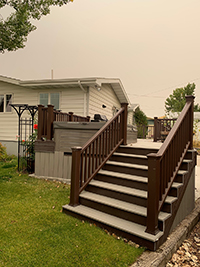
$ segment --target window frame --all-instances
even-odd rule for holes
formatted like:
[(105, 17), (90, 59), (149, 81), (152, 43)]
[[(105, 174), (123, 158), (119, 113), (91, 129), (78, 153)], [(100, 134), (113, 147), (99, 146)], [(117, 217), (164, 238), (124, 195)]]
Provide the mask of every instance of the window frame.
[(0, 96), (3, 96), (3, 111), (0, 111), (0, 114), (11, 113), (12, 113), (12, 109), (11, 106), (9, 111), (7, 111), (7, 96), (10, 96), (11, 94), (11, 101), (12, 99), (11, 103), (13, 103), (13, 93), (3, 93), (1, 94), (0, 92)]
[(58, 94), (59, 98), (58, 100), (59, 104), (59, 108), (58, 106), (57, 110), (61, 109), (60, 108), (60, 104), (61, 100), (60, 102), (61, 96), (61, 92), (57, 92), (54, 91), (50, 92), (39, 92), (39, 104), (41, 104), (40, 97), (41, 94), (48, 94), (48, 104), (47, 105), (53, 104), (51, 102), (51, 94)]

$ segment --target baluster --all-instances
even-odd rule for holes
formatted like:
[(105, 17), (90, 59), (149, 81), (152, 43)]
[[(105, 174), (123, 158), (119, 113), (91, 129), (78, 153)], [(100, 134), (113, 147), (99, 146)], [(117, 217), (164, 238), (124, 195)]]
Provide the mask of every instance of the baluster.
[(85, 150), (84, 157), (85, 161), (84, 166), (84, 182), (88, 181), (87, 180), (87, 147)]

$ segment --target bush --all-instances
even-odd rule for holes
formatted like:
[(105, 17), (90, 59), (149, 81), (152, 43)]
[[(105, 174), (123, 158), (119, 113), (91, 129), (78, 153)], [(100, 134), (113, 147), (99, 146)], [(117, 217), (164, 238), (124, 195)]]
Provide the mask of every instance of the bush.
[(1, 144), (3, 143), (0, 143), (0, 162), (4, 162), (12, 160), (14, 158), (13, 154), (12, 156), (8, 155), (6, 151), (6, 147)]

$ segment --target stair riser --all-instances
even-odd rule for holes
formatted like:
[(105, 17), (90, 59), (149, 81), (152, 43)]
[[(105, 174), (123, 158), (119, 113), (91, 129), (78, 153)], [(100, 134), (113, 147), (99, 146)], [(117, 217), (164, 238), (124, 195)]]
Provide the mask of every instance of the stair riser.
[(70, 211), (65, 209), (63, 209), (63, 212), (71, 216), (75, 217), (80, 220), (89, 221), (87, 222), (93, 223), (99, 227), (105, 229), (111, 233), (115, 233), (116, 236), (122, 237), (128, 240), (131, 240), (137, 244), (138, 244), (144, 247), (148, 247), (148, 249), (155, 251), (157, 248), (157, 243), (141, 238), (132, 234), (117, 228), (111, 226), (101, 222), (97, 221), (86, 216), (81, 215)]
[(189, 171), (189, 163), (185, 162), (182, 162), (180, 169), (180, 170), (184, 170)]
[(133, 222), (138, 223), (142, 225), (146, 225), (146, 217), (141, 215), (135, 214), (133, 210), (133, 212), (127, 212), (123, 210), (106, 205), (89, 200), (88, 199), (80, 198), (80, 202), (81, 204), (86, 206), (103, 212), (120, 218)]
[(147, 203), (147, 199), (145, 198), (132, 195), (127, 195), (127, 194), (115, 191), (111, 191), (111, 190), (94, 186), (93, 186), (89, 184), (86, 189), (86, 191), (92, 192), (98, 194), (109, 197), (120, 200), (131, 203), (139, 205), (146, 207)]
[(179, 196), (179, 189), (181, 188), (171, 188), (168, 195), (170, 196), (177, 197)]
[(132, 154), (141, 155), (145, 155), (145, 156), (150, 153), (156, 153), (159, 151), (156, 149), (151, 149), (141, 148), (125, 147), (119, 147), (117, 150), (117, 152), (122, 153)]
[(147, 177), (148, 173), (148, 170), (144, 170), (139, 168), (132, 168), (121, 166), (114, 165), (108, 164), (107, 164), (102, 168), (105, 170), (107, 170), (115, 172), (124, 173), (128, 174), (141, 176), (143, 177)]
[(147, 166), (148, 162), (147, 159), (140, 158), (134, 157), (135, 158), (131, 157), (121, 156), (117, 155), (113, 155), (110, 160), (113, 161), (128, 163), (135, 164), (143, 165)]
[(134, 188), (142, 190), (147, 191), (147, 183), (142, 182), (138, 181), (133, 181), (123, 178), (124, 179), (120, 178), (113, 177), (111, 176), (98, 174), (95, 178), (95, 180), (97, 180), (101, 181), (118, 185), (126, 186), (127, 187)]
[(174, 181), (180, 183), (184, 183), (184, 175), (180, 174), (177, 174)]

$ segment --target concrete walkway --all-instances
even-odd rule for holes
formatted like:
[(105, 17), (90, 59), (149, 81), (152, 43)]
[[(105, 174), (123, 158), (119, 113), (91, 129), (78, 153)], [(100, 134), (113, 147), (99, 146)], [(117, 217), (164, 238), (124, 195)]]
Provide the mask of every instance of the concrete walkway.
[[(197, 165), (195, 168), (195, 207), (193, 211), (177, 226), (169, 236), (166, 242), (162, 245), (160, 247), (157, 251), (153, 252), (149, 251), (145, 251), (137, 261), (130, 267), (165, 267), (168, 262), (184, 240), (188, 237), (190, 233), (199, 220), (200, 218), (200, 156), (197, 156)], [(146, 140), (138, 139), (138, 143), (130, 145), (133, 146), (139, 146), (137, 147), (143, 146), (160, 148), (163, 143), (155, 143), (151, 140)]]

